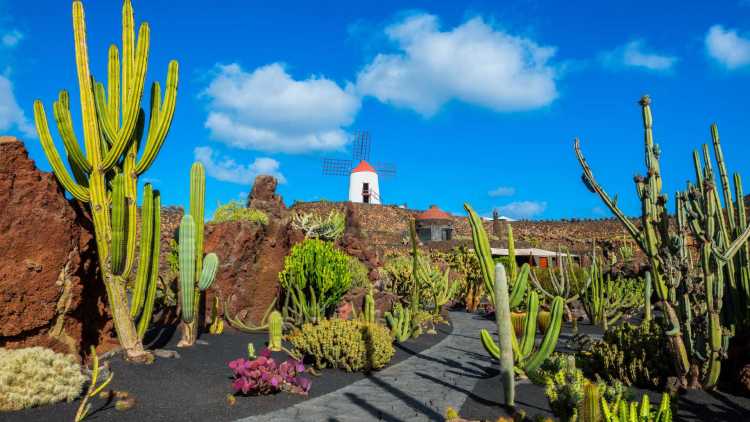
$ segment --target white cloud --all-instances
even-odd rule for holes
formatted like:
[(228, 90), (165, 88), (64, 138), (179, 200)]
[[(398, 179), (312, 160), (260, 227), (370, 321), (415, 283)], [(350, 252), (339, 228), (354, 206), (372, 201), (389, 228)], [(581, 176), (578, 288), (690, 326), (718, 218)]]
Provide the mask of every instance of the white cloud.
[(708, 31), (705, 38), (705, 44), (708, 55), (720, 64), (730, 70), (736, 69), (745, 66), (750, 65), (750, 37), (740, 35), (736, 29), (726, 29), (721, 25), (714, 25)]
[(14, 47), (24, 38), (24, 34), (17, 30), (13, 30), (6, 33), (1, 37), (2, 44), (6, 47), (10, 48)]
[(221, 181), (246, 185), (251, 184), (257, 175), (271, 175), (277, 178), (279, 183), (287, 183), (284, 175), (279, 171), (280, 163), (274, 159), (265, 157), (256, 158), (253, 163), (247, 165), (239, 164), (232, 158), (215, 154), (212, 148), (204, 146), (194, 148), (194, 156), (196, 160), (203, 163), (209, 176)]
[(529, 201), (520, 201), (516, 202), (513, 202), (506, 205), (495, 207), (502, 214), (515, 219), (527, 219), (541, 214), (546, 210), (547, 204), (546, 202)]
[(15, 128), (25, 136), (35, 138), (37, 135), (35, 130), (26, 117), (23, 109), (19, 106), (14, 94), (13, 84), (8, 77), (0, 75), (0, 131), (7, 131)]
[(349, 136), (342, 128), (351, 124), (360, 107), (360, 101), (351, 85), (342, 88), (334, 82), (323, 77), (312, 76), (305, 80), (294, 80), (278, 62), (246, 72), (237, 64), (217, 66), (218, 73), (203, 94), (210, 98), (209, 113), (205, 125), (210, 131), (213, 138), (233, 147), (271, 152), (300, 153), (341, 149), (349, 140)]
[(488, 192), (489, 197), (498, 197), (513, 196), (515, 193), (515, 187), (501, 186)]
[(612, 66), (619, 67), (623, 66), (630, 67), (635, 67), (649, 70), (662, 72), (671, 70), (678, 61), (677, 57), (659, 53), (648, 50), (643, 40), (634, 40), (612, 51), (601, 54), (605, 64)]
[(530, 39), (512, 35), (489, 25), (480, 17), (474, 18), (448, 31), (441, 31), (437, 16), (421, 14), (412, 16), (385, 29), (387, 37), (396, 44), (400, 52), (395, 54), (380, 53), (357, 76), (357, 89), (361, 94), (374, 96), (382, 102), (412, 109), (426, 117), (435, 114), (442, 105), (453, 99), (499, 111), (529, 110), (548, 105), (557, 98), (556, 69), (548, 63), (556, 51), (554, 47), (541, 46)]

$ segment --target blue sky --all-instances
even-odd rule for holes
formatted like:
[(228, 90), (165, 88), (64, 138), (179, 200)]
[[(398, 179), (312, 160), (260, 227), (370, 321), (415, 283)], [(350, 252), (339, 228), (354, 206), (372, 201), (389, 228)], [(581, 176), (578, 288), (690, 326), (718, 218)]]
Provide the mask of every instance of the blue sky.
[[(349, 140), (355, 130), (369, 130), (373, 140), (373, 160), (397, 164), (398, 176), (380, 183), (382, 200), (422, 209), (433, 203), (451, 212), (461, 212), (464, 200), (486, 215), (494, 208), (512, 217), (540, 219), (607, 216), (597, 199), (583, 187), (571, 143), (577, 135), (597, 176), (610, 193), (619, 192), (621, 205), (630, 215), (639, 212), (631, 176), (642, 170), (642, 128), (637, 100), (644, 93), (652, 95), (656, 141), (662, 145), (665, 188), (673, 193), (692, 175), (691, 150), (709, 139), (709, 124), (718, 122), (730, 170), (750, 174), (750, 106), (750, 1), (628, 1), (493, 1), (367, 2), (263, 2), (236, 0), (202, 1), (134, 0), (136, 21), (151, 24), (151, 53), (147, 83), (164, 80), (169, 59), (180, 61), (180, 84), (176, 115), (164, 148), (145, 178), (161, 190), (165, 204), (187, 204), (189, 166), (196, 158), (205, 162), (208, 170), (207, 208), (245, 196), (256, 173), (273, 173), (284, 178), (279, 190), (286, 200), (346, 200), (347, 178), (321, 176), (322, 157), (349, 158)], [(49, 169), (33, 130), (32, 100), (42, 98), (50, 114), (52, 100), (62, 88), (72, 91), (74, 120), (79, 115), (69, 2), (46, 0), (27, 2), (0, 1), (0, 131), (22, 137), (40, 168)], [(92, 71), (99, 80), (105, 77), (108, 44), (120, 42), (120, 2), (85, 1)]]

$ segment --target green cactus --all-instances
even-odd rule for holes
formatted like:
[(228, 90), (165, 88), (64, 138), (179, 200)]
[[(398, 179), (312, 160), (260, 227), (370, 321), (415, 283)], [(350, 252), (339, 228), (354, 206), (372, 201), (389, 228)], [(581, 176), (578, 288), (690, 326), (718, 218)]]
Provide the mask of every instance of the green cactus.
[[(648, 395), (644, 394), (641, 400), (640, 405), (636, 402), (627, 403), (624, 399), (611, 404), (602, 396), (600, 400), (600, 416), (598, 420), (605, 422), (629, 422), (633, 421), (644, 422), (672, 422), (672, 413), (670, 403), (670, 397), (668, 393), (663, 393), (661, 403), (658, 409), (652, 409)], [(582, 422), (587, 422), (589, 419), (583, 419)]]
[(499, 357), (501, 382), (503, 386), (505, 405), (510, 406), (514, 406), (515, 389), (514, 376), (514, 366), (515, 368), (512, 343), (513, 330), (511, 323), (507, 279), (504, 266), (501, 264), (496, 264), (495, 269), (495, 282), (494, 291), (496, 307), (495, 315), (497, 324), (500, 354)]
[[(750, 248), (747, 243), (750, 231), (743, 206), (733, 206), (744, 202), (739, 174), (734, 174), (734, 198), (730, 186), (716, 125), (711, 126), (714, 156), (719, 168), (720, 184), (716, 183), (709, 146), (704, 145), (702, 155), (696, 150), (693, 155), (696, 181), (688, 184), (687, 191), (676, 193), (674, 219), (667, 210), (668, 196), (662, 192), (661, 171), (659, 161), (661, 151), (653, 140), (650, 98), (646, 96), (639, 101), (642, 108), (647, 175), (634, 178), (642, 205), (641, 226), (637, 226), (617, 207), (617, 198), (611, 198), (597, 182), (580, 148), (580, 143), (576, 138), (575, 151), (584, 173), (582, 179), (589, 190), (597, 194), (623, 225), (636, 244), (648, 258), (652, 282), (665, 318), (669, 349), (673, 353), (674, 373), (681, 386), (695, 388), (713, 388), (717, 382), (721, 367), (721, 361), (726, 354), (731, 334), (738, 329), (746, 329), (750, 323)], [(696, 268), (687, 245), (691, 238), (696, 241), (700, 255)]]
[[(131, 316), (136, 317), (140, 313), (137, 330), (139, 338), (143, 339), (152, 317), (156, 295), (159, 275), (159, 267), (161, 236), (161, 209), (160, 194), (158, 190), (153, 190), (150, 184), (145, 184), (144, 189), (144, 200), (142, 210), (142, 225), (140, 257), (133, 297), (133, 304), (131, 304)], [(142, 299), (145, 291), (145, 298)]]
[(362, 317), (364, 321), (372, 323), (376, 323), (376, 314), (374, 297), (371, 289), (367, 294), (364, 299), (364, 303)]
[[(469, 221), (472, 231), (472, 238), (474, 246), (474, 251), (479, 261), (484, 283), (485, 291), (488, 295), (490, 301), (494, 306), (494, 297), (490, 292), (494, 291), (494, 261), (492, 257), (490, 244), (488, 236), (484, 228), (482, 220), (467, 202), (464, 207), (469, 216)], [(527, 291), (530, 268), (529, 264), (524, 264), (518, 272), (517, 268), (513, 233), (511, 224), (507, 224), (507, 228), (509, 261), (509, 278), (511, 291), (510, 300), (510, 305), (511, 309), (517, 308), (522, 302)]]
[(409, 308), (404, 308), (400, 303), (396, 303), (393, 308), (392, 312), (385, 312), (384, 316), (390, 329), (392, 334), (397, 342), (401, 343), (419, 335), (421, 329), (414, 324), (413, 315)]
[(609, 275), (605, 276), (596, 258), (595, 252), (593, 261), (589, 271), (589, 281), (587, 286), (583, 291), (581, 298), (582, 305), (590, 321), (605, 330), (619, 320), (627, 313), (642, 306), (644, 298), (644, 283), (628, 280), (622, 278), (612, 279)]
[(590, 282), (590, 277), (585, 281), (581, 279), (575, 271), (573, 258), (569, 251), (565, 251), (559, 250), (557, 257), (557, 262), (556, 271), (551, 268), (547, 268), (549, 276), (549, 290), (544, 288), (537, 278), (533, 271), (529, 272), (532, 285), (545, 296), (551, 299), (558, 296), (564, 298), (565, 320), (574, 323), (574, 330), (576, 327), (576, 322), (568, 305), (575, 302), (579, 299), (581, 292), (585, 290)]
[(179, 264), (180, 270), (179, 291), (182, 319), (182, 337), (177, 346), (182, 347), (192, 346), (197, 338), (199, 329), (198, 316), (201, 302), (201, 293), (210, 287), (214, 281), (218, 266), (218, 256), (214, 253), (210, 253), (204, 256), (203, 244), (204, 232), (205, 171), (202, 163), (196, 162), (191, 166), (190, 181), (190, 214), (184, 215), (180, 225), (179, 238)]
[(276, 309), (269, 315), (269, 337), (268, 346), (269, 350), (274, 351), (282, 351), (282, 346), (281, 342), (282, 338), (282, 315)]
[(581, 422), (602, 422), (601, 407), (602, 399), (598, 385), (590, 382), (587, 382), (583, 388), (583, 396), (578, 413)]
[[(509, 332), (498, 332), (499, 337), (509, 335), (511, 339), (516, 369), (520, 372), (533, 373), (554, 350), (558, 339), (562, 323), (563, 306), (564, 300), (560, 297), (554, 297), (552, 304), (550, 325), (539, 347), (535, 349), (535, 344), (539, 306), (539, 297), (537, 292), (531, 290), (527, 303), (527, 315), (523, 334), (519, 343), (512, 328), (509, 326)], [(492, 338), (489, 332), (483, 329), (480, 333), (482, 344), (490, 355), (497, 360), (501, 358), (501, 347)]]
[[(66, 168), (51, 135), (44, 106), (39, 99), (34, 102), (34, 114), (36, 127), (45, 154), (62, 186), (77, 199), (88, 205), (91, 211), (100, 266), (118, 339), (130, 360), (149, 361), (153, 358), (144, 349), (130, 310), (140, 310), (140, 306), (131, 309), (125, 290), (126, 283), (134, 262), (136, 246), (137, 178), (151, 166), (165, 139), (173, 117), (176, 99), (178, 78), (178, 65), (175, 60), (169, 63), (164, 102), (158, 82), (152, 85), (149, 125), (142, 154), (138, 160), (146, 118), (141, 106), (149, 52), (150, 30), (147, 23), (140, 26), (136, 43), (133, 9), (129, 0), (123, 1), (122, 18), (122, 63), (119, 49), (114, 45), (109, 48), (108, 81), (106, 93), (103, 84), (94, 80), (90, 72), (83, 4), (78, 0), (72, 3), (73, 24), (79, 89), (81, 96), (81, 110), (84, 149), (80, 146), (73, 127), (68, 93), (62, 90), (53, 106), (54, 115), (71, 171)], [(150, 249), (151, 245), (141, 245), (141, 249)], [(140, 295), (145, 289), (141, 286)]]

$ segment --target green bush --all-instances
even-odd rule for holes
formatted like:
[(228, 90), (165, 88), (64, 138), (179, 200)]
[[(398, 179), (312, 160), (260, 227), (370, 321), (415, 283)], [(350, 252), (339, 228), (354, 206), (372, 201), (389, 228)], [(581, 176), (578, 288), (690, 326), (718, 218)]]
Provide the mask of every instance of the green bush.
[(629, 386), (631, 385), (643, 388), (663, 387), (672, 371), (671, 364), (671, 356), (664, 346), (667, 342), (666, 336), (663, 329), (655, 323), (636, 325), (627, 323), (614, 327), (605, 332), (602, 340), (594, 342), (585, 350), (578, 353), (578, 360), (581, 367), (588, 376), (597, 376), (609, 381), (619, 381)]
[(356, 320), (326, 319), (317, 324), (305, 324), (300, 328), (294, 330), (286, 339), (291, 343), (294, 352), (314, 359), (314, 363), (317, 368), (330, 367), (344, 369), (348, 371), (367, 371), (380, 369), (389, 363), (394, 354), (394, 350), (390, 331), (383, 325)]
[(280, 283), (286, 294), (284, 313), (298, 325), (307, 322), (317, 322), (328, 316), (351, 286), (352, 278), (350, 271), (350, 257), (331, 243), (316, 239), (307, 239), (293, 246), (290, 254), (286, 257), (283, 271), (279, 273)]
[(344, 214), (337, 210), (331, 210), (327, 217), (323, 217), (315, 213), (298, 213), (294, 215), (292, 222), (293, 227), (304, 232), (307, 238), (315, 238), (323, 240), (334, 241), (341, 237), (344, 233), (346, 226), (346, 218)]
[(216, 223), (231, 221), (249, 221), (259, 223), (263, 225), (268, 224), (268, 216), (263, 212), (259, 210), (245, 207), (240, 201), (235, 200), (219, 206), (214, 213), (212, 221)]
[(64, 355), (42, 347), (29, 348), (12, 350), (0, 348), (0, 411), (15, 411), (38, 406), (51, 404), (62, 401), (72, 401), (79, 396), (86, 379), (74, 357), (70, 355)]
[(352, 279), (350, 288), (369, 288), (371, 285), (371, 281), (369, 277), (369, 272), (367, 266), (361, 262), (358, 258), (351, 256), (349, 258), (349, 271)]

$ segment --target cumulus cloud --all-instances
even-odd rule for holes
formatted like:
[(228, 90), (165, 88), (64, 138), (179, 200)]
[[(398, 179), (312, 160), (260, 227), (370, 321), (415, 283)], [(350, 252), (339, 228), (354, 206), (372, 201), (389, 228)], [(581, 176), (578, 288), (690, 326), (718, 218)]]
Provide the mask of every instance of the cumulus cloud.
[(363, 95), (373, 96), (382, 102), (412, 109), (426, 117), (435, 114), (443, 104), (453, 100), (486, 107), (496, 111), (513, 111), (535, 109), (549, 104), (557, 98), (556, 70), (549, 62), (555, 53), (555, 47), (542, 46), (530, 39), (513, 35), (492, 27), (478, 16), (448, 31), (441, 31), (437, 16), (426, 14), (418, 14), (407, 18), (385, 29), (386, 36), (397, 46), (399, 52), (394, 54), (380, 53), (360, 71), (357, 78), (357, 90)]
[(16, 46), (24, 37), (23, 33), (17, 30), (13, 30), (4, 34), (3, 34), (0, 40), (2, 42), (3, 46), (11, 48)]
[(214, 152), (211, 147), (203, 146), (194, 148), (194, 156), (196, 160), (203, 163), (209, 176), (221, 181), (246, 185), (251, 184), (257, 175), (270, 175), (276, 177), (280, 183), (287, 183), (284, 175), (279, 171), (280, 163), (272, 158), (262, 157), (256, 158), (253, 163), (245, 165), (238, 163), (232, 158), (220, 155)]
[(23, 109), (19, 106), (14, 94), (13, 84), (8, 77), (0, 75), (0, 131), (7, 131), (12, 129), (16, 129), (24, 135), (30, 137), (37, 137), (36, 132), (25, 115)]
[(705, 41), (706, 51), (711, 58), (729, 70), (733, 70), (745, 66), (750, 65), (750, 36), (744, 36), (739, 34), (737, 30), (725, 28), (721, 25), (713, 25), (706, 34)]
[(634, 67), (654, 71), (662, 72), (671, 70), (678, 61), (678, 57), (650, 51), (643, 40), (636, 40), (628, 43), (621, 47), (609, 52), (603, 53), (602, 58), (605, 64), (615, 67)]
[(500, 197), (513, 196), (515, 193), (515, 187), (501, 186), (489, 191), (488, 194), (491, 197)]
[(547, 204), (546, 202), (529, 201), (519, 201), (517, 202), (512, 202), (506, 205), (496, 207), (495, 209), (502, 214), (515, 219), (528, 219), (540, 215), (546, 210)]
[(334, 82), (323, 77), (312, 76), (305, 80), (295, 80), (286, 71), (282, 64), (275, 63), (246, 72), (237, 64), (217, 66), (218, 72), (203, 94), (210, 99), (209, 112), (205, 125), (213, 138), (232, 147), (270, 152), (300, 153), (341, 149), (349, 140), (349, 136), (342, 128), (352, 123), (360, 107), (360, 101), (350, 84), (343, 88)]

